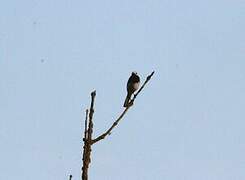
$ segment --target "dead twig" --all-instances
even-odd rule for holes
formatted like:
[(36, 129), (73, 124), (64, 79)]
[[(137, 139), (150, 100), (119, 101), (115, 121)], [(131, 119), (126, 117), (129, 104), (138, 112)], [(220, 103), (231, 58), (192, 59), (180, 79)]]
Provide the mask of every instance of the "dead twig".
[(85, 123), (84, 136), (85, 141), (87, 139), (88, 129), (87, 120), (88, 122), (88, 114), (89, 110), (87, 108), (86, 110)]
[(72, 175), (69, 175), (69, 180), (72, 180)]
[[(91, 148), (92, 142), (93, 124), (93, 120), (94, 108), (94, 104), (96, 93), (96, 91), (93, 91), (91, 94), (91, 103), (88, 118), (89, 122), (88, 126), (87, 133), (85, 131), (84, 135), (84, 139), (83, 154), (83, 159), (82, 176), (82, 180), (88, 180), (88, 171), (89, 165), (91, 161)], [(86, 131), (87, 124), (86, 122), (87, 120), (87, 112), (89, 111), (86, 111), (85, 128)]]

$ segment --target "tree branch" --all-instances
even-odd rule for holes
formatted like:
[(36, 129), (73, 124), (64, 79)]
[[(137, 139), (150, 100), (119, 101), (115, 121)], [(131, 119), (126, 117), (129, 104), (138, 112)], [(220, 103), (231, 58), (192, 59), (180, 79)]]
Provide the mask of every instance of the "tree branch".
[(92, 139), (92, 144), (96, 143), (101, 140), (103, 139), (108, 135), (109, 135), (114, 127), (117, 126), (118, 123), (123, 117), (126, 113), (127, 111), (130, 107), (130, 106), (126, 107), (125, 109), (118, 118), (107, 131), (93, 140)]
[[(96, 93), (96, 91), (93, 91), (91, 94), (91, 103), (88, 117), (89, 122), (88, 126), (87, 133), (85, 131), (84, 136), (85, 136), (83, 140), (84, 140), (83, 153), (83, 159), (82, 176), (82, 180), (88, 180), (88, 171), (89, 165), (91, 161), (91, 157), (90, 159), (91, 153), (92, 138), (93, 128), (93, 120), (94, 108), (94, 104)], [(86, 116), (85, 123), (86, 124), (87, 118), (88, 110), (86, 112)], [(85, 128), (86, 128), (86, 126), (85, 124)]]
[(132, 100), (129, 102), (129, 106), (127, 106), (117, 119), (116, 119), (109, 129), (104, 133), (99, 136), (93, 140), (92, 139), (92, 144), (94, 144), (103, 139), (108, 135), (110, 134), (113, 129), (113, 128), (117, 126), (120, 120), (121, 120), (128, 110), (133, 104), (133, 103), (138, 95), (143, 89), (148, 82), (150, 80), (154, 73), (154, 71), (149, 75), (148, 75), (145, 81), (141, 87), (134, 96)]
[(72, 180), (72, 175), (69, 175), (69, 180)]
[(86, 110), (85, 123), (84, 136), (85, 141), (86, 140), (88, 135), (88, 127), (87, 123), (88, 119), (88, 114), (89, 110), (87, 108)]

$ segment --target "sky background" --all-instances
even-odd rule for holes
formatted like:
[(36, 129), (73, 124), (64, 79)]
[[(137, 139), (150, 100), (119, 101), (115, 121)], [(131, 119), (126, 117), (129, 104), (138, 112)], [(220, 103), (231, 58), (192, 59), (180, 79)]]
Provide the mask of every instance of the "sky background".
[(107, 139), (93, 146), (90, 174), (91, 180), (222, 180), (245, 180), (245, 110), (245, 0), (208, 0), (204, 1), (188, 0), (93, 0), (89, 1), (79, 0), (9, 0), (0, 2), (0, 173), (0, 180), (67, 180), (69, 174), (73, 174), (73, 180), (80, 180), (83, 123), (86, 109), (90, 104), (90, 91), (97, 89), (94, 119), (95, 137), (107, 129), (123, 109), (122, 105), (126, 94), (126, 82), (132, 71), (137, 71), (143, 81), (151, 71), (156, 70), (153, 78), (138, 97), (135, 103), (118, 126)]

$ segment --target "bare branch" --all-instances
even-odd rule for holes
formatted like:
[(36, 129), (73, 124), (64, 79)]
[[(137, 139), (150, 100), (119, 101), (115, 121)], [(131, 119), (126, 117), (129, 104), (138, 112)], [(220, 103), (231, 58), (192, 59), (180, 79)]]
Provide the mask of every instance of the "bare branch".
[(86, 110), (85, 123), (84, 137), (84, 141), (85, 140), (87, 139), (88, 129), (87, 120), (88, 122), (88, 114), (89, 110), (87, 108)]
[(92, 139), (92, 144), (93, 144), (103, 139), (108, 135), (109, 135), (114, 127), (117, 126), (118, 123), (126, 113), (127, 111), (131, 106), (129, 106), (126, 108), (125, 109), (118, 118), (107, 131), (93, 140)]
[(72, 175), (69, 175), (69, 180), (72, 180)]
[[(85, 133), (86, 137), (87, 138), (84, 138), (83, 155), (83, 159), (82, 176), (82, 180), (88, 180), (88, 171), (89, 165), (91, 161), (91, 148), (92, 142), (93, 124), (93, 120), (94, 108), (94, 104), (96, 93), (96, 91), (93, 91), (91, 94), (91, 103), (88, 118), (89, 121), (87, 133)], [(87, 114), (87, 111), (86, 112)]]
[(91, 102), (89, 114), (89, 118), (88, 133), (88, 141), (91, 141), (92, 140), (93, 126), (93, 121), (94, 107), (94, 102), (96, 94), (96, 91), (93, 91), (91, 94)]
[(93, 140), (92, 139), (92, 144), (94, 144), (103, 139), (108, 135), (110, 134), (113, 129), (113, 128), (117, 126), (120, 120), (121, 120), (128, 110), (133, 104), (133, 103), (137, 96), (142, 90), (151, 78), (153, 76), (154, 72), (154, 71), (149, 75), (148, 75), (145, 81), (141, 87), (134, 96), (132, 100), (129, 102), (129, 106), (126, 107), (119, 117), (118, 117), (107, 131), (99, 136)]

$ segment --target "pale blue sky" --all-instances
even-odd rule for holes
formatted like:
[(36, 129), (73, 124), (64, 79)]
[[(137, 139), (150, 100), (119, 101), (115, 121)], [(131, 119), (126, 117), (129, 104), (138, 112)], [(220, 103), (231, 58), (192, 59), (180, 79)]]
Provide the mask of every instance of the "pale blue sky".
[(152, 70), (157, 71), (153, 79), (138, 98), (135, 105), (128, 113), (120, 124), (107, 139), (94, 146), (90, 171), (91, 180), (238, 180), (245, 179), (245, 110), (245, 0), (208, 0), (204, 1), (188, 0), (96, 0), (92, 1), (76, 0), (9, 0), (0, 2), (0, 146), (0, 180), (65, 180), (71, 172), (74, 176), (74, 180), (80, 179), (82, 141), (81, 140), (85, 108), (89, 105), (91, 91), (97, 89), (95, 120), (95, 134), (98, 135), (106, 129), (123, 109), (122, 105), (126, 94), (125, 86), (131, 71), (137, 71), (143, 80)]

